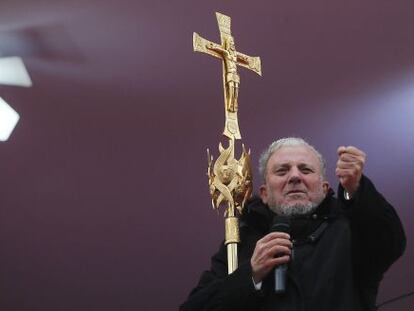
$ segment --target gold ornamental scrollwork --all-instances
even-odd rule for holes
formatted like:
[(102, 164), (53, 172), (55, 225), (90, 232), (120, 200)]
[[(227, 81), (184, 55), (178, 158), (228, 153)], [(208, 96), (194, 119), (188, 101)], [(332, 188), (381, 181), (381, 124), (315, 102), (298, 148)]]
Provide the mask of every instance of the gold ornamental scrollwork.
[(233, 217), (237, 215), (236, 210), (240, 215), (242, 212), (242, 208), (247, 199), (250, 198), (252, 191), (252, 178), (250, 156), (250, 150), (246, 151), (245, 146), (241, 145), (243, 149), (241, 157), (238, 160), (234, 158), (234, 140), (230, 140), (228, 148), (224, 148), (220, 142), (219, 147), (219, 155), (215, 162), (213, 162), (213, 156), (211, 155), (209, 150), (207, 150), (208, 162), (208, 169), (207, 174), (209, 178), (209, 187), (212, 200), (212, 205), (214, 209), (218, 209), (222, 205), (227, 203), (228, 207), (225, 211), (225, 217)]
[(221, 59), (223, 70), (223, 80), (225, 119), (223, 135), (228, 138), (228, 143), (225, 148), (221, 142), (219, 146), (219, 155), (215, 161), (207, 148), (208, 164), (207, 172), (212, 204), (213, 208), (217, 210), (220, 206), (227, 206), (224, 213), (225, 219), (225, 243), (227, 247), (228, 273), (232, 273), (238, 267), (237, 256), (237, 245), (240, 241), (238, 219), (242, 212), (243, 206), (252, 193), (252, 179), (250, 153), (243, 144), (240, 159), (235, 159), (235, 141), (241, 139), (241, 135), (238, 121), (240, 78), (237, 70), (239, 66), (249, 69), (261, 75), (261, 61), (259, 57), (254, 57), (241, 53), (236, 50), (234, 38), (231, 33), (231, 17), (217, 12), (216, 16), (220, 32), (221, 44), (215, 43), (203, 38), (197, 33), (193, 33), (193, 51), (204, 53)]

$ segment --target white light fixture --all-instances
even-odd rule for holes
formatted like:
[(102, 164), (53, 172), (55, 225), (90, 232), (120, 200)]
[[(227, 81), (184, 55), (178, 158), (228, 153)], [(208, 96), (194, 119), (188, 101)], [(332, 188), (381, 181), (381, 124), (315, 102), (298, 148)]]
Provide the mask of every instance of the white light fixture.
[(0, 141), (4, 141), (8, 140), (8, 139), (15, 127), (18, 122), (20, 117), (18, 113), (14, 110), (0, 97)]
[(10, 85), (26, 87), (32, 87), (32, 82), (23, 62), (20, 57), (5, 57), (0, 59), (0, 84), (5, 85)]
[[(7, 85), (19, 86), (24, 87), (32, 87), (32, 82), (24, 64), (20, 57), (4, 57), (0, 59), (0, 84)], [(0, 97), (0, 141), (7, 141), (18, 122), (20, 118), (19, 114), (14, 110)]]

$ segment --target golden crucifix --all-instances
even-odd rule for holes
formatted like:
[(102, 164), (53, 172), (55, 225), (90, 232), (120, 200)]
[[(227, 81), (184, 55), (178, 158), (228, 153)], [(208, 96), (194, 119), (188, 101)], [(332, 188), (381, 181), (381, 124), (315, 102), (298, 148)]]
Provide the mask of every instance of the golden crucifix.
[(238, 98), (240, 79), (237, 69), (237, 65), (247, 68), (261, 75), (261, 64), (260, 57), (252, 57), (241, 53), (236, 50), (233, 36), (231, 34), (231, 18), (220, 13), (216, 12), (217, 19), (220, 32), (221, 41), (221, 45), (206, 40), (196, 33), (193, 34), (193, 45), (194, 51), (205, 53), (221, 59), (223, 64), (223, 78), (225, 105), (225, 128), (223, 134), (229, 138), (241, 139), (237, 116), (238, 106)]
[(229, 274), (236, 270), (238, 265), (237, 258), (237, 245), (240, 241), (238, 222), (238, 217), (241, 213), (244, 204), (251, 195), (252, 191), (252, 178), (250, 160), (250, 150), (247, 152), (243, 144), (241, 157), (237, 161), (234, 157), (235, 140), (241, 139), (238, 121), (238, 98), (240, 82), (240, 77), (237, 71), (237, 66), (245, 67), (261, 75), (261, 62), (259, 57), (252, 57), (241, 53), (236, 50), (234, 40), (231, 34), (231, 18), (220, 13), (216, 13), (221, 39), (221, 45), (209, 41), (203, 38), (196, 33), (193, 34), (193, 45), (194, 51), (202, 52), (221, 59), (223, 68), (223, 80), (225, 111), (225, 127), (223, 133), (229, 140), (229, 145), (225, 149), (220, 142), (219, 147), (220, 154), (215, 163), (208, 149), (208, 169), (209, 185), (213, 208), (217, 209), (227, 202), (227, 208), (225, 212), (225, 243), (227, 247), (228, 270)]

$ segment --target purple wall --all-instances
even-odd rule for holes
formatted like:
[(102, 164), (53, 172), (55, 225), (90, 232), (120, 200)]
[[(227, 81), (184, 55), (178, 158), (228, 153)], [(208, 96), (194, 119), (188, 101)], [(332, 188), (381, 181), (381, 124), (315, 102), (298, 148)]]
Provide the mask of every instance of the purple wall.
[[(217, 42), (219, 37), (214, 11), (232, 16), (237, 49), (248, 54), (262, 56), (263, 78), (241, 69), (240, 123), (244, 143), (251, 148), (255, 167), (260, 152), (275, 138), (291, 135), (302, 136), (318, 147), (328, 160), (331, 184), (337, 185), (333, 174), (337, 146), (353, 144), (368, 152), (366, 173), (397, 209), (404, 223), (409, 243), (405, 254), (386, 275), (379, 297), (380, 302), (414, 289), (414, 273), (410, 267), (414, 254), (410, 243), (414, 228), (412, 207), (414, 160), (414, 2), (401, 0), (293, 1), (117, 1), (4, 1), (0, 2), (0, 54), (22, 56), (35, 83), (31, 89), (0, 86), (0, 94), (22, 117), (9, 142), (0, 144), (0, 305), (2, 311), (65, 310), (174, 310), (183, 301), (223, 238), (223, 220), (211, 209), (207, 186), (205, 149), (210, 146), (216, 156), (224, 120), (221, 83), (221, 65), (216, 59), (192, 52), (192, 32), (196, 31), (205, 37)], [(414, 298), (409, 298), (382, 310), (411, 310)]]

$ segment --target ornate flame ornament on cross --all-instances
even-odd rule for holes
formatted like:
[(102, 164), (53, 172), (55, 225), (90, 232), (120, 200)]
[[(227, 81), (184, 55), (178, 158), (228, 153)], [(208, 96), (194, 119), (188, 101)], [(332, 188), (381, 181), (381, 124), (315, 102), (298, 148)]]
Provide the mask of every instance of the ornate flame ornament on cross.
[(238, 121), (238, 98), (240, 83), (240, 77), (237, 71), (239, 65), (255, 72), (261, 76), (261, 62), (259, 57), (252, 57), (241, 53), (236, 50), (234, 38), (231, 33), (231, 18), (220, 13), (216, 13), (220, 34), (221, 44), (214, 43), (201, 37), (198, 33), (193, 33), (193, 47), (194, 51), (206, 53), (222, 60), (225, 113), (225, 124), (223, 135), (228, 138), (228, 148), (223, 147), (222, 143), (219, 143), (219, 156), (213, 163), (213, 157), (207, 148), (208, 162), (208, 168), (207, 172), (213, 208), (217, 209), (223, 205), (227, 205), (225, 212), (225, 244), (227, 248), (228, 271), (229, 275), (238, 268), (237, 253), (237, 244), (240, 242), (238, 220), (246, 200), (252, 195), (252, 177), (250, 159), (250, 150), (246, 151), (246, 147), (242, 144), (242, 154), (238, 160), (234, 158), (235, 140), (241, 139)]

